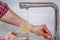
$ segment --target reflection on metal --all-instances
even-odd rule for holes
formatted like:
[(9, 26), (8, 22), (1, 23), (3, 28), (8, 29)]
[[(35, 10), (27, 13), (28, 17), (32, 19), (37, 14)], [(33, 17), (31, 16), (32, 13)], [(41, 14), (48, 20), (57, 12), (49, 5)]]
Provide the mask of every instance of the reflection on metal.
[(55, 32), (54, 30), (55, 34), (54, 40), (60, 40), (58, 39), (59, 33), (59, 19), (58, 18), (59, 14), (59, 10), (58, 6), (54, 3), (48, 2), (20, 2), (20, 7), (21, 9), (26, 8), (26, 9), (36, 7), (50, 7), (54, 8), (55, 12)]

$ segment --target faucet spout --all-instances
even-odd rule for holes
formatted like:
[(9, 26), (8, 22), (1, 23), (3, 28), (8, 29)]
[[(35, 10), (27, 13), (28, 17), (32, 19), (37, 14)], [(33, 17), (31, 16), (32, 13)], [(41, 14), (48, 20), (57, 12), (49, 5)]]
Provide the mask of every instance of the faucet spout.
[(54, 8), (55, 12), (55, 28), (54, 33), (55, 31), (55, 38), (54, 36), (55, 39), (53, 40), (58, 40), (59, 32), (59, 10), (58, 6), (54, 3), (50, 2), (20, 2), (19, 5), (20, 3), (20, 7), (21, 9), (25, 8), (29, 9), (27, 8), (39, 7), (50, 7)]

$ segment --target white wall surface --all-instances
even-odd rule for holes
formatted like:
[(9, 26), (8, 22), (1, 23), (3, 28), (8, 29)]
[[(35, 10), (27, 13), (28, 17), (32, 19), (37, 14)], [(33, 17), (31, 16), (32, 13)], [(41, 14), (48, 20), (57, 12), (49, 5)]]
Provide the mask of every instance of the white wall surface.
[[(55, 19), (53, 18), (55, 18), (55, 14), (53, 13), (55, 13), (53, 8), (49, 7), (44, 8), (46, 7), (42, 8), (43, 7), (39, 8), (31, 8), (27, 10), (25, 9), (20, 9), (19, 6), (19, 2), (52, 2), (58, 5), (60, 11), (60, 3), (59, 5), (60, 1), (60, 0), (0, 0), (2, 1), (8, 4), (8, 5), (16, 14), (29, 22), (34, 25), (37, 25), (46, 24), (48, 28), (54, 36), (54, 23)], [(1, 22), (0, 25), (0, 34), (1, 36), (7, 34), (8, 31), (14, 31), (18, 29), (18, 28), (12, 25)], [(44, 40), (44, 38), (39, 36), (33, 35), (35, 34), (30, 33), (30, 40)], [(60, 24), (60, 20), (59, 23)], [(15, 28), (15, 29), (14, 30), (14, 28)], [(59, 26), (60, 26), (60, 25), (59, 25)]]

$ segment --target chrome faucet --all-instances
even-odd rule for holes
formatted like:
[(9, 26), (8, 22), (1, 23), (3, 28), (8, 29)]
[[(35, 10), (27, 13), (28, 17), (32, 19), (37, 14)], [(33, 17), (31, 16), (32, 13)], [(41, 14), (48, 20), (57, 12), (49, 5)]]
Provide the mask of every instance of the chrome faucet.
[(21, 9), (26, 8), (26, 9), (34, 7), (50, 7), (54, 8), (55, 12), (55, 26), (54, 31), (55, 37), (54, 35), (54, 40), (60, 40), (58, 39), (59, 35), (59, 10), (58, 6), (54, 3), (48, 2), (20, 2), (19, 5)]

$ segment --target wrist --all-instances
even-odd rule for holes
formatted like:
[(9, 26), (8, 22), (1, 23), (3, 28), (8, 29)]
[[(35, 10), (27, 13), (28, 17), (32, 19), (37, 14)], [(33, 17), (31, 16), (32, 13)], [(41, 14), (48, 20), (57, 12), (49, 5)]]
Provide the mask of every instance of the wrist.
[(30, 32), (34, 33), (34, 28), (35, 28), (32, 24), (31, 31)]
[(24, 23), (26, 24), (22, 24), (21, 23), (20, 28), (21, 29), (17, 30), (19, 36), (20, 35), (22, 37), (26, 35), (28, 35), (32, 28), (32, 25), (28, 23)]
[(31, 31), (32, 33), (36, 33), (38, 28), (37, 27), (33, 25), (31, 29)]
[(27, 33), (29, 33), (32, 29), (32, 25), (30, 23), (26, 22), (22, 22), (22, 24), (20, 26), (21, 30), (22, 29)]

